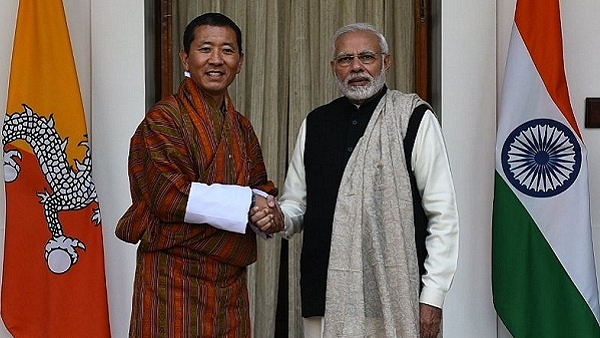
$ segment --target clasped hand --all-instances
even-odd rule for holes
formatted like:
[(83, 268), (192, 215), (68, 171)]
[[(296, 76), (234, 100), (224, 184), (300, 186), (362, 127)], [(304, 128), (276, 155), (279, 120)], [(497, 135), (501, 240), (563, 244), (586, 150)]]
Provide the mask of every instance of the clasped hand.
[(270, 195), (266, 198), (257, 194), (255, 197), (255, 206), (249, 211), (249, 221), (262, 232), (266, 234), (272, 234), (284, 230), (284, 217), (279, 205), (273, 196)]

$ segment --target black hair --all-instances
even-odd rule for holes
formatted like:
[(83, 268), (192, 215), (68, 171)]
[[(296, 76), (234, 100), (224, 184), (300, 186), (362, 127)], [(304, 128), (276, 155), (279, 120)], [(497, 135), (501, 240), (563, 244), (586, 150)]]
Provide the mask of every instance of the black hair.
[(226, 16), (220, 13), (206, 13), (197, 17), (190, 22), (186, 27), (183, 36), (183, 40), (184, 50), (186, 53), (190, 53), (191, 44), (194, 39), (194, 33), (196, 28), (203, 25), (213, 26), (228, 27), (234, 30), (237, 38), (237, 42), (239, 49), (239, 53), (242, 54), (242, 34), (240, 29), (233, 20)]

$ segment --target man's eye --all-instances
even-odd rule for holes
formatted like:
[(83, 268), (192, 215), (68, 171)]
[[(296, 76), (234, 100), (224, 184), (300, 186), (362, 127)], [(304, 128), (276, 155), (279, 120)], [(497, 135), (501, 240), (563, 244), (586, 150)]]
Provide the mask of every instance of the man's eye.
[(359, 58), (361, 61), (362, 62), (369, 63), (374, 61), (375, 60), (375, 56), (370, 54), (363, 54), (365, 55), (360, 55)]
[(350, 63), (353, 59), (355, 57), (351, 56), (343, 56), (338, 58), (339, 62), (344, 63)]
[(232, 55), (236, 52), (232, 49), (224, 49), (222, 50), (223, 54), (228, 55)]

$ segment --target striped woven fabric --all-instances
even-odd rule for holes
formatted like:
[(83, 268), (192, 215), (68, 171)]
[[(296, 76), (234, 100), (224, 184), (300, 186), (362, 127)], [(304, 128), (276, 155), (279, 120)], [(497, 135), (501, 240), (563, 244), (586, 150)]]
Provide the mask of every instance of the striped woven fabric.
[(208, 225), (196, 225), (183, 222), (191, 182), (231, 184), (255, 187), (274, 195), (278, 193), (272, 182), (268, 181), (259, 143), (249, 121), (236, 110), (227, 96), (227, 111), (224, 115), (197, 87), (191, 79), (185, 79), (175, 95), (160, 102), (151, 108), (131, 139), (129, 165), (132, 205), (118, 223), (116, 231), (117, 236), (127, 242), (139, 243), (136, 268), (130, 337), (251, 337), (246, 279), (246, 266), (256, 261), (256, 239), (254, 233), (238, 234), (217, 229)]

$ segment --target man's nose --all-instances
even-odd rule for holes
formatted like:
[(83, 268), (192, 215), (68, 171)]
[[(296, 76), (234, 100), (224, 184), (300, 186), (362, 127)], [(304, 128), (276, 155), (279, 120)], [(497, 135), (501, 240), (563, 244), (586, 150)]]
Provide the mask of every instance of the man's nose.
[(219, 64), (223, 62), (223, 60), (222, 56), (220, 52), (216, 50), (215, 50), (211, 52), (209, 58), (209, 62), (215, 64)]
[(364, 70), (364, 65), (360, 60), (359, 58), (355, 56), (351, 61), (351, 62), (350, 66), (352, 71), (359, 71)]

